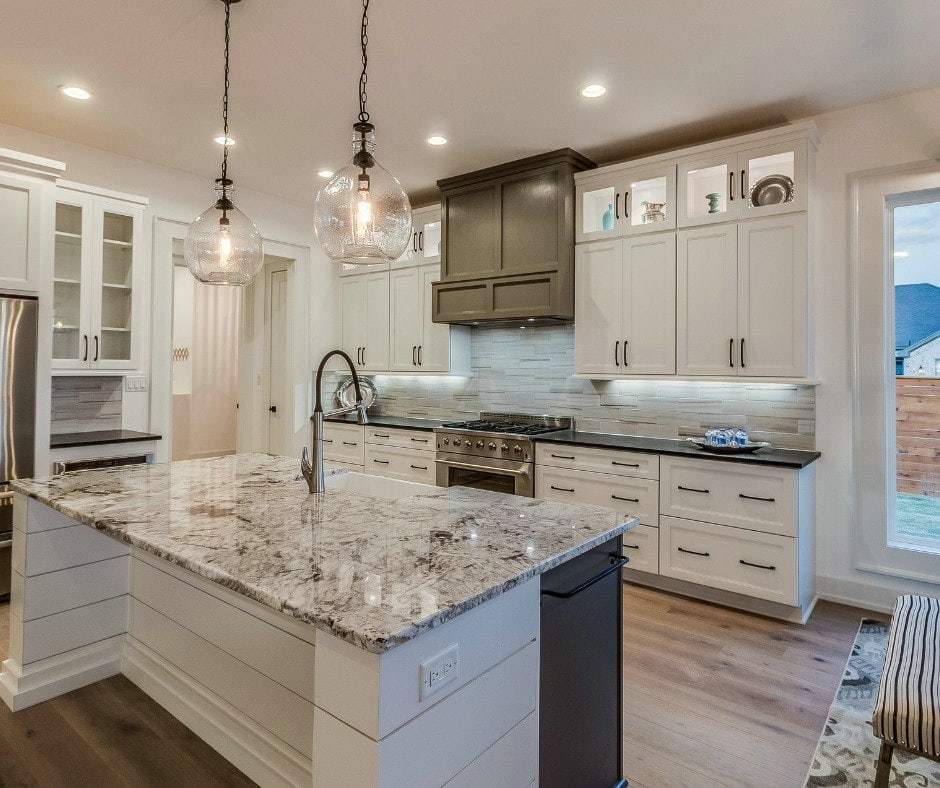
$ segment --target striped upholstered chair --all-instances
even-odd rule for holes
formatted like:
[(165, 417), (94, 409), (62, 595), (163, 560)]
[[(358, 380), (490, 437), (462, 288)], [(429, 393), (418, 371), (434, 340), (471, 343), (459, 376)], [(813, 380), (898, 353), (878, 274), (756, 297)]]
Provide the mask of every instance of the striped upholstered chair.
[(873, 733), (882, 740), (874, 787), (885, 788), (889, 783), (892, 757), (895, 747), (940, 762), (940, 600), (922, 596), (900, 596), (897, 601), (891, 626), (885, 662), (872, 721)]

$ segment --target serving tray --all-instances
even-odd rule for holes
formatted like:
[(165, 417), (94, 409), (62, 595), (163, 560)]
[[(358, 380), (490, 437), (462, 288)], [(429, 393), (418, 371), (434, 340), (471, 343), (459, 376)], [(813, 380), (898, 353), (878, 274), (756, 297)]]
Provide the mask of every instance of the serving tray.
[(688, 438), (687, 440), (702, 450), (717, 454), (744, 454), (753, 453), (763, 448), (771, 447), (770, 442), (749, 442), (743, 445), (716, 445), (708, 443), (704, 439), (694, 438)]

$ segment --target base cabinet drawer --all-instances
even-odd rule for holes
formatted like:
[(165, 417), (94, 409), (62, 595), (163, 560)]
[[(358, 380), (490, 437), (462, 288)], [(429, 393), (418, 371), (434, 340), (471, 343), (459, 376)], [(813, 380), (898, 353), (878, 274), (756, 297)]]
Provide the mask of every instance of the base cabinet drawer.
[(535, 493), (536, 497), (569, 503), (603, 506), (620, 512), (638, 516), (643, 524), (653, 526), (658, 525), (659, 505), (659, 483), (654, 480), (618, 476), (610, 474), (579, 470), (536, 466), (536, 476)]
[(574, 469), (650, 479), (658, 479), (660, 475), (660, 455), (611, 449), (575, 446), (567, 444), (537, 442), (536, 447), (536, 465)]
[(325, 422), (323, 444), (324, 458), (343, 464), (363, 466), (365, 462), (365, 445), (363, 427), (357, 424), (345, 424), (333, 422)]
[(435, 456), (433, 452), (366, 444), (365, 473), (432, 485), (436, 485), (436, 475)]
[(630, 559), (626, 568), (655, 574), (659, 574), (659, 528), (641, 524), (624, 533), (622, 538), (623, 554)]
[(660, 520), (660, 554), (659, 569), (661, 575), (792, 606), (799, 604), (798, 591), (797, 539), (719, 525), (663, 516)]
[(424, 450), (434, 450), (435, 446), (434, 433), (429, 431), (366, 425), (365, 430), (365, 443), (394, 447)]
[(667, 457), (663, 457), (661, 465), (661, 494), (660, 511), (662, 515), (720, 524), (792, 537), (798, 536), (798, 491), (797, 470), (769, 467), (748, 467), (740, 463)]

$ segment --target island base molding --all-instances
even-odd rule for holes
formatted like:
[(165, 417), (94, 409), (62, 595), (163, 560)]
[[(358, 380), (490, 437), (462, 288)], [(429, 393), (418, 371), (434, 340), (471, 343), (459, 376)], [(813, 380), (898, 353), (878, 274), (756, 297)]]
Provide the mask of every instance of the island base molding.
[(636, 585), (648, 587), (686, 597), (701, 600), (733, 609), (799, 624), (805, 624), (812, 612), (818, 599), (816, 595), (805, 605), (793, 607), (750, 597), (681, 580), (625, 568), (623, 572), (624, 581)]

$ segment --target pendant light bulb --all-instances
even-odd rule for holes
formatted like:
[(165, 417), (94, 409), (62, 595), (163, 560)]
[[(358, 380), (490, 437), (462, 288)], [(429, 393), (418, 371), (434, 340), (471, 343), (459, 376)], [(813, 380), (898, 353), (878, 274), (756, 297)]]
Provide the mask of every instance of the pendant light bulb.
[[(184, 256), (188, 267), (197, 280), (209, 284), (245, 286), (252, 283), (262, 269), (264, 261), (263, 243), (259, 231), (247, 216), (234, 206), (234, 184), (228, 177), (228, 157), (230, 145), (223, 145), (221, 177), (216, 180), (217, 199), (213, 205), (197, 217), (190, 226), (184, 245)], [(223, 139), (229, 139), (228, 109), (229, 77), (229, 40), (231, 4), (241, 0), (221, 0), (225, 6), (225, 42), (223, 112)]]

